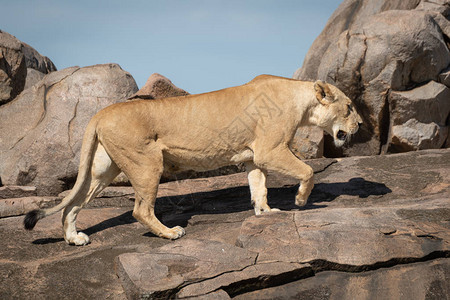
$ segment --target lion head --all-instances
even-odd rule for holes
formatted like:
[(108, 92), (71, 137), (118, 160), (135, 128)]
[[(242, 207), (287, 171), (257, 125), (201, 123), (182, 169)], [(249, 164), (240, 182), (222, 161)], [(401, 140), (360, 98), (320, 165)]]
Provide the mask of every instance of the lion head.
[(334, 142), (337, 147), (343, 146), (346, 141), (349, 140), (350, 136), (356, 133), (362, 123), (362, 119), (357, 112), (351, 100), (340, 90), (336, 87), (319, 80), (314, 83), (315, 96), (320, 105), (317, 105), (312, 114), (314, 121), (314, 123), (334, 138)]

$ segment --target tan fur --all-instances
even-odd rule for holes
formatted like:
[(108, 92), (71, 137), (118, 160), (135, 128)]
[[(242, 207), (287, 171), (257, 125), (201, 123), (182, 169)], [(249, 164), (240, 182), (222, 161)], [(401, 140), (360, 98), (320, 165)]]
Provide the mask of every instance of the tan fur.
[(113, 105), (99, 112), (89, 123), (83, 142), (79, 174), (74, 189), (58, 206), (45, 212), (46, 216), (63, 208), (63, 222), (66, 242), (80, 245), (88, 244), (89, 240), (87, 236), (76, 231), (75, 220), (79, 210), (105, 187), (122, 171), (127, 175), (136, 193), (136, 198), (133, 216), (158, 236), (175, 239), (185, 234), (182, 227), (167, 228), (154, 216), (154, 206), (160, 177), (165, 169), (172, 172), (190, 169), (202, 171), (242, 162), (247, 166), (251, 195), (256, 214), (273, 210), (267, 204), (267, 192), (265, 184), (266, 170), (271, 170), (295, 177), (301, 183), (295, 200), (297, 205), (304, 206), (313, 187), (313, 172), (311, 168), (293, 155), (288, 146), (299, 126), (316, 125), (335, 137), (337, 146), (345, 142), (336, 138), (340, 129), (349, 135), (356, 132), (361, 119), (351, 105), (351, 101), (337, 88), (320, 81), (315, 83), (263, 75), (244, 85), (209, 93), (156, 100), (132, 101)]

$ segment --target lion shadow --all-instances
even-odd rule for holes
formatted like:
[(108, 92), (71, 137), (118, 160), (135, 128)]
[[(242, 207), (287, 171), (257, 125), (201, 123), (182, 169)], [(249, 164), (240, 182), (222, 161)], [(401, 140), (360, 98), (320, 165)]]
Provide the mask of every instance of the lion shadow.
[[(248, 186), (243, 186), (219, 190), (166, 197), (161, 197), (157, 199), (155, 207), (156, 216), (167, 226), (172, 227), (176, 225), (186, 227), (191, 216), (206, 214), (222, 214), (242, 212), (252, 210), (253, 208), (250, 201), (250, 192)], [(278, 208), (283, 211), (319, 209), (327, 207), (326, 202), (330, 202), (341, 196), (356, 196), (360, 198), (367, 198), (371, 196), (382, 196), (393, 192), (385, 184), (376, 182), (368, 181), (363, 178), (360, 177), (351, 179), (347, 182), (329, 183), (316, 183), (306, 206), (301, 208), (297, 207), (294, 202), (295, 195), (298, 189), (298, 185), (293, 186), (268, 189), (268, 201), (270, 206)], [(105, 220), (82, 231), (89, 236), (107, 229), (137, 222), (132, 215), (132, 211), (130, 210), (118, 216)], [(63, 238), (48, 238), (36, 240), (32, 243), (36, 244), (44, 244), (62, 242)], [(154, 235), (146, 232), (145, 236), (153, 237)]]

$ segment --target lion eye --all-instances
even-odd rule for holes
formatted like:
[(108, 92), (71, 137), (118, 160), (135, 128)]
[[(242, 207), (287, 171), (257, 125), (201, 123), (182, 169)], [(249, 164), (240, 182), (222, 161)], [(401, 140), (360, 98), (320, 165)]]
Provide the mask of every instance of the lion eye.
[(351, 114), (352, 110), (352, 108), (351, 104), (348, 104), (347, 107), (347, 113), (345, 117), (347, 117)]

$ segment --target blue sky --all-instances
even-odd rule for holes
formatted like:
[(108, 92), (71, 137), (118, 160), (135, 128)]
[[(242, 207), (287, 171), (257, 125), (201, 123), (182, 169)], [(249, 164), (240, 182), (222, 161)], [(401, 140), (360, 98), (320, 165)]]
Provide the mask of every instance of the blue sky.
[(205, 92), (242, 84), (261, 74), (269, 74), (291, 77), (296, 69), (301, 66), (305, 55), (315, 38), (320, 34), (328, 19), (342, 1), (336, 0), (259, 1), (177, 0), (156, 1), (132, 0), (77, 1), (51, 0), (0, 0), (1, 11), (0, 28), (27, 43), (52, 60), (59, 70), (71, 66), (84, 66), (112, 62), (120, 64), (123, 69), (131, 73), (140, 88), (152, 73), (159, 73), (169, 78), (178, 86), (191, 93)]

